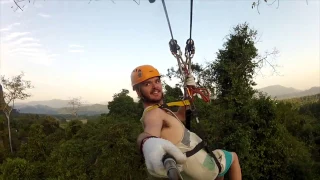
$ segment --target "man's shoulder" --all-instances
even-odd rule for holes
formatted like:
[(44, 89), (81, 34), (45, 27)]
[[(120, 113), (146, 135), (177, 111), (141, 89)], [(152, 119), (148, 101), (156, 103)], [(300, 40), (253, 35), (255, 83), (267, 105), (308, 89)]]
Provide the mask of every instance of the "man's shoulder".
[(164, 112), (163, 111), (161, 108), (157, 107), (149, 107), (149, 109), (146, 108), (145, 111), (144, 116), (147, 117), (158, 115), (159, 115)]
[[(141, 118), (141, 121), (158, 120), (163, 119), (165, 114), (165, 111), (159, 107), (153, 107), (151, 108), (151, 106), (149, 107), (145, 108), (144, 112)], [(149, 108), (151, 109), (146, 109)]]
[(159, 122), (163, 120), (162, 116), (159, 111), (161, 109), (157, 108), (155, 108), (147, 112), (144, 112), (141, 118), (140, 117), (140, 121), (143, 125), (144, 126), (156, 123), (156, 124), (161, 123)]

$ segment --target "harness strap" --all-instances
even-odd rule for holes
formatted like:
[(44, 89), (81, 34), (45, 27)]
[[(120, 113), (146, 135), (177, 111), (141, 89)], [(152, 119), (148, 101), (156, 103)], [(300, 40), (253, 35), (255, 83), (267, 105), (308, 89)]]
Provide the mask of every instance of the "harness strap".
[(186, 152), (186, 157), (190, 157), (197, 153), (199, 151), (204, 148), (211, 157), (213, 157), (213, 158), (215, 162), (218, 167), (219, 171), (220, 174), (221, 172), (221, 168), (222, 168), (220, 163), (217, 158), (213, 153), (214, 152), (209, 152), (208, 148), (207, 147), (205, 142), (203, 141), (202, 141), (196, 145), (192, 150)]
[(186, 152), (186, 156), (189, 157), (193, 156), (195, 154), (199, 151), (204, 148), (204, 142), (202, 141), (196, 145), (192, 150)]
[(183, 101), (178, 101), (172, 102), (161, 104), (156, 104), (147, 108), (146, 111), (149, 111), (156, 108), (165, 108), (173, 106), (180, 106), (180, 107), (184, 106), (189, 105), (191, 104), (189, 100), (181, 100)]

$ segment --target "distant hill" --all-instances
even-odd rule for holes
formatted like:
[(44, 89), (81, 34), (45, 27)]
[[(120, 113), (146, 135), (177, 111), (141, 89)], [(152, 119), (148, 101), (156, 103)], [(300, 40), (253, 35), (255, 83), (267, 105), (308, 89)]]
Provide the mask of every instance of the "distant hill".
[[(19, 104), (21, 105), (16, 105), (15, 108), (16, 109), (21, 113), (43, 114), (57, 115), (60, 114), (70, 114), (70, 111), (68, 111), (68, 107), (67, 106), (59, 108), (50, 107), (46, 105), (38, 105), (40, 104), (35, 105), (31, 105)], [(109, 111), (107, 105), (95, 104), (91, 105), (85, 105), (79, 108), (78, 115), (98, 115), (104, 113), (108, 113)]]
[(320, 87), (313, 87), (307, 90), (295, 93), (291, 93), (282, 95), (280, 95), (276, 98), (280, 99), (295, 98), (300, 97), (313, 95), (318, 94), (320, 93)]
[(271, 85), (273, 86), (268, 86), (257, 90), (262, 91), (273, 97), (276, 96), (287, 94), (296, 93), (300, 92), (302, 91), (291, 87), (286, 87), (279, 85)]
[(57, 110), (54, 108), (44, 105), (36, 105), (34, 106), (30, 105), (26, 105), (22, 106), (16, 105), (15, 108), (16, 109), (21, 113), (25, 113), (40, 114), (57, 114)]
[(22, 106), (35, 106), (39, 105), (48, 106), (52, 108), (60, 108), (67, 107), (68, 105), (69, 100), (53, 99), (51, 100), (35, 101), (26, 102), (22, 103), (16, 103), (16, 105), (21, 107)]
[(286, 87), (279, 85), (272, 85), (274, 86), (270, 86), (258, 89), (258, 91), (261, 91), (268, 94), (270, 96), (277, 99), (284, 99), (301, 97), (306, 96), (314, 95), (320, 93), (320, 86), (318, 87), (313, 87), (309, 89), (305, 90), (300, 90), (290, 87)]
[[(109, 111), (107, 105), (98, 104), (94, 104), (92, 105), (88, 105), (80, 107), (78, 113), (80, 115), (95, 115), (104, 113), (108, 113)], [(69, 112), (68, 107), (63, 107), (65, 108), (59, 108), (58, 111), (59, 114), (68, 114)]]

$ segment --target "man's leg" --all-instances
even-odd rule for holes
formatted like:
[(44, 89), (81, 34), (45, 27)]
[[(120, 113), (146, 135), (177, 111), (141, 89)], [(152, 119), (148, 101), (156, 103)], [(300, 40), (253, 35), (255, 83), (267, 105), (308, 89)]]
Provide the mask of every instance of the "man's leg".
[[(241, 171), (239, 160), (237, 154), (234, 152), (229, 152), (225, 150), (216, 150), (215, 149), (214, 154), (219, 155), (221, 155), (223, 154), (225, 161), (222, 163), (225, 163), (224, 166), (225, 167), (221, 173), (220, 173), (216, 179), (217, 180), (222, 180), (224, 179), (224, 175), (228, 172), (230, 179), (231, 180), (242, 180), (242, 176)], [(218, 157), (220, 156), (216, 156)], [(221, 162), (221, 159), (220, 160)]]
[(229, 173), (228, 173), (231, 180), (242, 180), (242, 176), (241, 169), (238, 157), (236, 153), (234, 152), (232, 152), (232, 154), (233, 160), (229, 170)]
[(216, 179), (214, 180), (224, 180), (224, 176), (220, 176), (216, 177)]

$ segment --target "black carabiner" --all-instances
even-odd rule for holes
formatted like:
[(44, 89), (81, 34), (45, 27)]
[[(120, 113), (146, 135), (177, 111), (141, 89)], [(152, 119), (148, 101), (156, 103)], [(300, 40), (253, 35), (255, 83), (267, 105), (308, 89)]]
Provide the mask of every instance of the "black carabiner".
[(179, 53), (178, 52), (179, 49), (180, 51), (180, 47), (177, 43), (177, 40), (173, 39), (172, 38), (169, 42), (170, 51), (175, 54)]
[(191, 54), (195, 54), (195, 50), (194, 41), (192, 39), (188, 39), (186, 42), (186, 44), (185, 51), (189, 52)]

